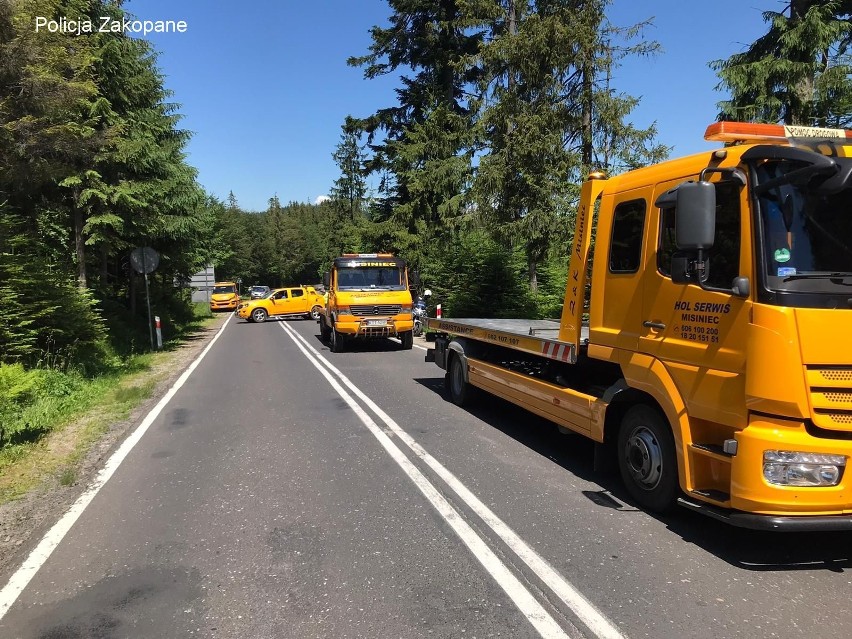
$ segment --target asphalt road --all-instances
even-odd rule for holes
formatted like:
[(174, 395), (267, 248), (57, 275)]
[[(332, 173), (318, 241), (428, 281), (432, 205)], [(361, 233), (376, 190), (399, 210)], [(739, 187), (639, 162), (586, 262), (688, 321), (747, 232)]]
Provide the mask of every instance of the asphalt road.
[(840, 533), (783, 535), (737, 530), (686, 511), (661, 519), (631, 507), (615, 476), (594, 474), (590, 444), (499, 400), (485, 399), (472, 409), (460, 409), (444, 399), (442, 370), (424, 360), (424, 350), (400, 351), (392, 340), (359, 346), (334, 355), (319, 340), (315, 322), (296, 320), (249, 324), (232, 318), (192, 373), (169, 400), (59, 542), (28, 564), (30, 580), (19, 594), (6, 587), (0, 601), (0, 637), (56, 639), (139, 637), (291, 638), (540, 637), (852, 637), (852, 537)]

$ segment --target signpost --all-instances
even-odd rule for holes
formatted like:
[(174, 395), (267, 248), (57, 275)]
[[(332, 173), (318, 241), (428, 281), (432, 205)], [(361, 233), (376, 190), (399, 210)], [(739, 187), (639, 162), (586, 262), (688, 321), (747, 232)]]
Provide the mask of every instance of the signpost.
[[(149, 290), (148, 279), (148, 274), (154, 271), (159, 264), (159, 254), (153, 249), (149, 247), (141, 247), (133, 250), (130, 257), (132, 266), (136, 272), (144, 275), (146, 298), (149, 334), (151, 350), (154, 350), (154, 344)], [(159, 335), (159, 319), (158, 321), (158, 337)]]

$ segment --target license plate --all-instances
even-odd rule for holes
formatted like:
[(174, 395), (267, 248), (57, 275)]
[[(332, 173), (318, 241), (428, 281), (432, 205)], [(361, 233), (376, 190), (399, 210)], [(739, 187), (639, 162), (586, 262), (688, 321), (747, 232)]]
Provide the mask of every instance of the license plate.
[(387, 320), (385, 319), (369, 319), (365, 321), (368, 326), (386, 326), (387, 324)]

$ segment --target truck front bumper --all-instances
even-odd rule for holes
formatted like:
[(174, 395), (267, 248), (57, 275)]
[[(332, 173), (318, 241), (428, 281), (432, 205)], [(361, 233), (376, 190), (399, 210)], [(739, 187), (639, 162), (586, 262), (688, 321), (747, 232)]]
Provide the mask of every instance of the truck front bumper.
[(210, 301), (210, 307), (211, 311), (226, 310), (234, 310), (238, 308), (239, 302), (238, 300), (233, 300), (229, 301), (224, 301), (220, 302), (216, 301)]
[(409, 319), (385, 318), (356, 318), (344, 317), (338, 319), (335, 324), (336, 331), (344, 335), (360, 338), (370, 338), (393, 337), (413, 329), (413, 321)]
[[(737, 453), (732, 459), (731, 476), (731, 516), (725, 520), (735, 525), (745, 525), (736, 521), (751, 522), (745, 527), (775, 530), (852, 530), (852, 470), (848, 467), (852, 461), (852, 440), (844, 433), (837, 433), (838, 438), (818, 431), (802, 422), (765, 415), (751, 414), (748, 427), (736, 433)], [(764, 455), (768, 451), (776, 451), (845, 457), (847, 466), (842, 468), (836, 485), (810, 486), (782, 485), (770, 482), (764, 474)]]
[(791, 516), (781, 515), (764, 515), (726, 509), (685, 497), (681, 497), (677, 500), (680, 505), (733, 526), (749, 529), (758, 530), (784, 532), (811, 532), (852, 531), (852, 515), (816, 515), (812, 516), (804, 515)]

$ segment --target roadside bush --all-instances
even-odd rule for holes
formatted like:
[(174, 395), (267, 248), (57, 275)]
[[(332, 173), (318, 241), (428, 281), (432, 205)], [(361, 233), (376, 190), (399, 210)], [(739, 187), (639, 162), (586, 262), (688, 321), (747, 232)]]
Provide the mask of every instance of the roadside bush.
[(0, 364), (0, 449), (12, 445), (35, 441), (52, 428), (54, 416), (61, 413), (75, 391), (82, 385), (83, 381), (78, 375), (47, 369), (26, 370), (21, 364)]

